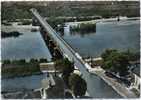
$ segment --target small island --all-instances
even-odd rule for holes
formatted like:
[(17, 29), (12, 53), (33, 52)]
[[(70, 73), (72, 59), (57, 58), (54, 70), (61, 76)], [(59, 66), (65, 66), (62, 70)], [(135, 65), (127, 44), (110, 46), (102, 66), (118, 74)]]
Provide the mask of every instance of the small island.
[(17, 32), (19, 31), (7, 32), (3, 32), (2, 30), (1, 35), (2, 38), (13, 37), (19, 37), (17, 36), (22, 35), (22, 33)]
[(96, 32), (96, 24), (91, 23), (87, 23), (87, 24), (82, 23), (79, 25), (74, 27), (70, 27), (71, 31), (74, 32), (74, 31), (77, 32), (82, 32), (80, 33), (87, 32)]

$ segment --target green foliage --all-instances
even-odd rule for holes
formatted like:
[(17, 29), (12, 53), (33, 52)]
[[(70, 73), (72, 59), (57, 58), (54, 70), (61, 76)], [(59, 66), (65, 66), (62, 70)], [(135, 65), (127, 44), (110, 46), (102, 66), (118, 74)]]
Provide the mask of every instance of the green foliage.
[(56, 61), (55, 64), (55, 68), (56, 70), (60, 70), (63, 74), (62, 73), (62, 77), (67, 86), (69, 87), (68, 81), (69, 79), (70, 74), (74, 71), (74, 66), (72, 62), (70, 62), (66, 57), (65, 59), (61, 59)]
[(61, 25), (62, 26), (65, 21), (64, 19), (58, 19), (54, 17), (49, 17), (51, 18), (47, 19), (47, 21), (49, 24), (50, 25), (55, 29), (56, 27), (57, 29), (57, 25)]
[(20, 64), (26, 63), (25, 59), (22, 59), (20, 60), (19, 61)]
[(2, 63), (3, 63), (2, 66), (2, 77), (12, 77), (23, 76), (30, 75), (38, 73), (41, 73), (39, 63), (42, 62), (47, 62), (47, 60), (43, 58), (42, 57), (40, 61), (39, 61), (36, 59), (32, 59), (34, 58), (30, 59), (30, 62), (26, 62), (25, 59), (15, 60), (12, 61), (8, 60), (3, 60)]
[(32, 15), (30, 11), (28, 10), (32, 7), (28, 6), (23, 5), (25, 4), (20, 5), (16, 4), (7, 6), (7, 4), (6, 3), (2, 3), (2, 7), (1, 11), (2, 15), (1, 13), (1, 19), (4, 20), (15, 21), (17, 19), (31, 19), (32, 17)]
[(102, 67), (107, 70), (110, 70), (120, 74), (122, 77), (122, 75), (126, 75), (128, 71), (129, 61), (127, 54), (126, 56), (125, 53), (121, 52), (116, 51), (118, 50), (114, 50), (110, 49), (112, 50), (106, 50), (101, 56), (103, 59), (103, 63)]
[(85, 93), (87, 89), (87, 85), (84, 79), (82, 79), (79, 75), (75, 74), (72, 74), (69, 78), (69, 84), (72, 90), (76, 97), (78, 96), (82, 96), (86, 94)]
[(72, 30), (70, 31), (83, 32), (95, 32), (96, 30), (96, 24), (86, 23), (88, 24), (81, 23), (83, 24), (81, 24), (78, 26), (69, 28)]
[(42, 63), (46, 63), (47, 61), (47, 59), (43, 58), (41, 58), (39, 62)]
[(130, 50), (126, 50), (128, 51), (122, 52), (127, 56), (128, 56), (129, 61), (135, 61), (140, 59), (140, 53), (138, 52), (134, 52)]
[(74, 68), (74, 66), (72, 62), (70, 62), (66, 57), (63, 62), (64, 67), (63, 68), (63, 74), (68, 74), (69, 72), (69, 74), (73, 72)]
[(2, 74), (2, 77), (11, 77), (24, 76), (31, 75), (37, 73), (41, 73), (40, 70), (40, 68), (38, 64), (29, 63), (25, 63), (25, 64), (20, 65), (22, 64), (12, 64), (8, 65), (11, 67), (7, 67), (7, 64), (4, 68), (3, 66), (1, 70)]
[(66, 57), (65, 59), (61, 60), (63, 59), (59, 60), (57, 60), (55, 64), (56, 68), (58, 69), (58, 68), (62, 70), (63, 74), (69, 74), (73, 72), (74, 68), (74, 66), (72, 62), (70, 62)]
[(69, 81), (70, 74), (63, 74), (62, 77), (66, 85), (66, 86), (70, 88)]
[[(43, 4), (39, 4), (36, 2), (28, 3), (30, 2), (2, 2), (1, 6), (2, 6), (1, 12), (1, 16), (2, 20), (12, 20), (10, 21), (17, 19), (21, 19), (32, 18), (32, 15), (30, 11), (28, 10), (31, 8), (36, 8), (40, 13), (41, 11), (42, 16), (44, 16), (51, 17), (51, 16), (55, 17), (62, 16), (77, 17), (77, 20), (85, 20), (81, 18), (78, 17), (83, 16), (88, 16), (101, 15), (103, 17), (107, 18), (113, 16), (117, 16), (115, 15), (120, 14), (122, 16), (127, 16), (131, 17), (134, 16), (138, 16), (140, 15), (138, 7), (134, 9), (133, 10), (131, 6), (130, 7), (126, 7), (126, 5), (121, 2), (117, 3), (110, 9), (105, 9), (103, 8), (107, 7), (107, 4), (105, 6), (104, 2), (99, 5), (100, 4), (96, 4), (96, 8), (95, 6), (91, 7), (91, 3), (89, 8), (89, 5), (88, 7), (86, 2), (81, 4), (82, 3), (76, 2), (72, 2), (72, 4), (66, 6), (66, 3), (62, 3), (61, 5), (63, 4), (62, 8), (58, 2), (50, 2), (47, 6), (43, 6)], [(119, 7), (115, 8), (115, 6), (117, 6), (123, 5), (123, 7)], [(127, 1), (127, 5), (130, 5), (128, 2)], [(134, 2), (131, 3), (134, 5)], [(111, 7), (111, 6), (112, 5), (108, 5), (109, 6)], [(112, 9), (113, 7), (114, 9)], [(93, 6), (93, 3), (92, 4)], [(125, 8), (127, 9), (124, 9)], [(87, 17), (86, 18), (87, 20)]]
[(105, 52), (102, 53), (101, 56), (104, 60), (106, 60), (110, 54), (115, 53), (117, 53), (117, 50), (113, 49), (106, 49)]
[(11, 64), (20, 64), (18, 65), (26, 64), (26, 63), (25, 59), (21, 59), (19, 60), (15, 60), (11, 61)]
[(9, 60), (5, 60), (4, 59), (3, 64), (10, 64), (12, 62)]
[(30, 59), (30, 62), (33, 63), (38, 63), (38, 60), (36, 59), (32, 59), (34, 58)]

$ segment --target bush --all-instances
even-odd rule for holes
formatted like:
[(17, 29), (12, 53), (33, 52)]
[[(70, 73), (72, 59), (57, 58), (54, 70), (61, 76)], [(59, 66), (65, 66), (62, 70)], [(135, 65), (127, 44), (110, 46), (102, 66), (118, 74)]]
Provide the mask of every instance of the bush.
[[(55, 64), (56, 68), (59, 67), (62, 71), (64, 75), (65, 74), (69, 74), (73, 72), (74, 68), (74, 66), (72, 62), (71, 62), (66, 58), (62, 60), (57, 60)], [(60, 68), (60, 67), (61, 67), (62, 68)]]
[(22, 60), (19, 60), (20, 65), (21, 64), (25, 64), (26, 63), (25, 59), (20, 59)]
[(43, 58), (42, 57), (39, 61), (40, 63), (44, 63), (48, 62), (47, 59)]
[(34, 59), (31, 59), (30, 62), (26, 62), (25, 59), (20, 59), (22, 60), (15, 60), (11, 61), (9, 60), (5, 60), (3, 61), (3, 65), (1, 66), (3, 66), (1, 70), (2, 72), (2, 77), (12, 77), (23, 76), (35, 74), (37, 73), (41, 73), (39, 64), (38, 60)]
[(82, 79), (79, 75), (75, 74), (72, 74), (69, 78), (69, 84), (72, 90), (76, 97), (78, 96), (82, 96), (85, 95), (87, 89), (87, 85), (84, 79)]
[(30, 75), (38, 73), (41, 73), (40, 68), (38, 64), (29, 63), (25, 63), (27, 64), (21, 65), (16, 64), (16, 67), (14, 63), (14, 65), (11, 65), (11, 67), (6, 68), (8, 67), (3, 67), (2, 70), (2, 77), (12, 77), (23, 76)]
[(67, 58), (63, 59), (64, 60), (61, 59), (56, 61), (55, 64), (55, 68), (56, 70), (60, 70), (63, 74), (62, 73), (62, 77), (67, 86), (69, 87), (69, 86), (68, 82), (70, 74), (74, 71), (74, 67), (73, 63), (68, 60)]
[(38, 60), (36, 59), (32, 59), (34, 58), (30, 59), (30, 63), (38, 63)]
[(83, 23), (75, 27), (71, 27), (71, 29), (70, 27), (71, 31), (82, 32), (96, 32), (96, 24), (91, 24), (89, 23), (85, 24)]
[(113, 71), (120, 74), (122, 76), (127, 74), (128, 72), (129, 60), (127, 55), (124, 54), (126, 53), (120, 52), (116, 51), (118, 50), (114, 50), (110, 49), (112, 50), (107, 50), (101, 55), (103, 59), (103, 63), (102, 67), (107, 70)]
[(5, 60), (4, 59), (3, 64), (10, 64), (12, 62), (9, 60)]

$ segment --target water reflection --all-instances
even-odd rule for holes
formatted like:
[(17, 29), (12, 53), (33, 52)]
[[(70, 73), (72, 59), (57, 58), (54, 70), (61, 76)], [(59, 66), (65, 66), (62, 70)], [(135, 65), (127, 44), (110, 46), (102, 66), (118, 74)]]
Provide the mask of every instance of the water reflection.
[(81, 37), (84, 37), (88, 35), (89, 34), (95, 34), (96, 32), (91, 33), (93, 32), (79, 32), (71, 31), (70, 26), (71, 25), (68, 25), (64, 27), (64, 34), (63, 32), (61, 36), (73, 36), (77, 35)]

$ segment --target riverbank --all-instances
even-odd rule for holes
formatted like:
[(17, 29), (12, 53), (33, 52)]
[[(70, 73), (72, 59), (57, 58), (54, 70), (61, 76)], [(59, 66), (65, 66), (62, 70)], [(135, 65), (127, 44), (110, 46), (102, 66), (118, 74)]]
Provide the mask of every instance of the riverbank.
[(73, 32), (79, 32), (83, 33), (90, 32), (96, 32), (96, 24), (92, 24), (88, 23), (86, 24), (83, 23), (79, 24), (79, 26), (71, 27), (70, 26), (70, 31)]
[(34, 29), (38, 31), (39, 31), (40, 26), (39, 28), (39, 26), (25, 25), (18, 25), (18, 23), (16, 22), (12, 22), (14, 23), (10, 23), (12, 24), (8, 26), (2, 25), (1, 27), (2, 31), (7, 32), (11, 32), (16, 31), (25, 30), (30, 31), (28, 30), (32, 31), (32, 29)]
[(8, 78), (21, 77), (33, 75), (37, 74), (41, 74), (41, 72), (38, 64), (28, 63), (24, 64), (6, 64), (2, 66), (1, 71), (2, 75), (1, 76), (2, 80), (4, 78)]
[(30, 62), (26, 62), (23, 58), (23, 60), (13, 60), (15, 61), (6, 60), (2, 61), (2, 69), (1, 67), (2, 78), (8, 78), (21, 77), (33, 75), (39, 74), (43, 73), (40, 71), (40, 68), (39, 63), (43, 62), (47, 62), (47, 60), (45, 59), (40, 59), (40, 61), (39, 61), (35, 59), (31, 59)]
[[(103, 19), (99, 19), (87, 21), (83, 21), (73, 22), (68, 22), (64, 24), (66, 25), (77, 26), (79, 24), (83, 24), (81, 23), (85, 24), (89, 23), (94, 24), (101, 22), (106, 22), (117, 21), (117, 18), (101, 18)], [(135, 20), (140, 20), (140, 17), (134, 17), (130, 18), (126, 17), (122, 17), (121, 16), (120, 21)]]
[(123, 97), (126, 98), (139, 98), (137, 96), (122, 84), (118, 82), (114, 79), (109, 77), (104, 74), (105, 72), (106, 71), (99, 67), (97, 68), (92, 68), (89, 70), (91, 74), (94, 74), (98, 76), (102, 79), (110, 86), (119, 94)]

